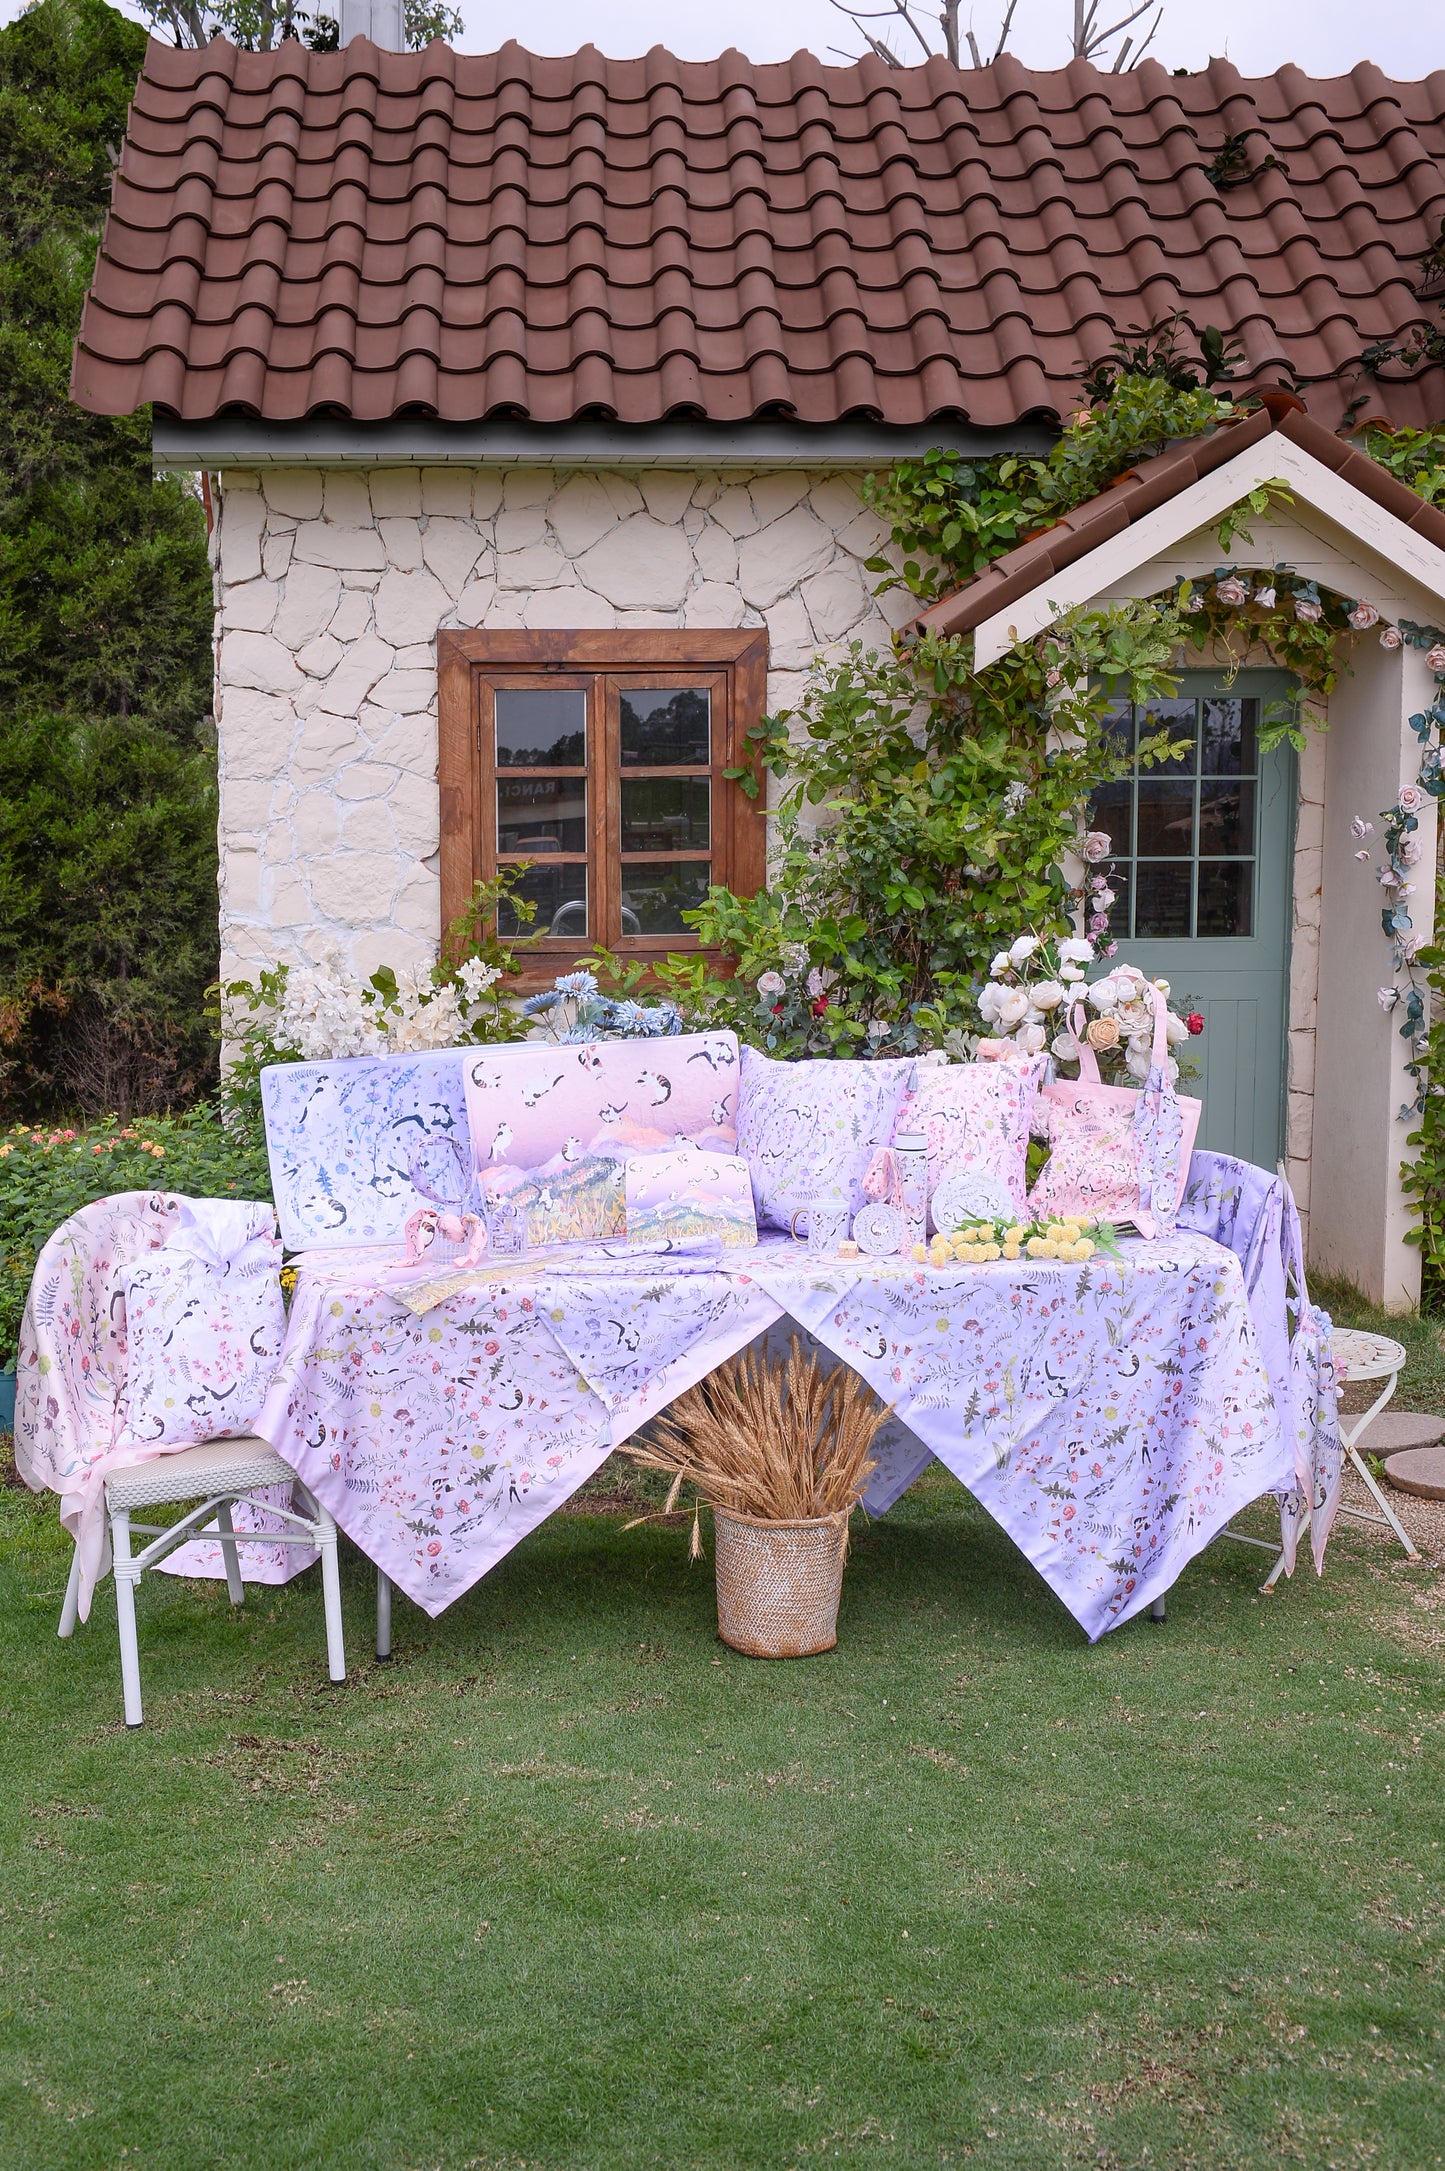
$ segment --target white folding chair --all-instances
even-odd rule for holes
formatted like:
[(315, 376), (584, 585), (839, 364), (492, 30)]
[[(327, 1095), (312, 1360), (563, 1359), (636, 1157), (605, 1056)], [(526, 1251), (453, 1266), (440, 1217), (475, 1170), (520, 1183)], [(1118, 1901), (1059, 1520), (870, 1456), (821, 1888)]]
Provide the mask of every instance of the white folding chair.
[[(110, 1475), (104, 1488), (112, 1546), (125, 1719), (130, 1728), (143, 1724), (135, 1598), (139, 1578), (181, 1544), (197, 1536), (213, 1516), (217, 1525), (231, 1604), (245, 1603), (232, 1510), (241, 1501), (264, 1509), (269, 1523), (265, 1543), (316, 1548), (320, 1556), (330, 1680), (337, 1685), (346, 1679), (336, 1526), (328, 1511), (315, 1502), (287, 1463), (262, 1439), (247, 1437), (215, 1441), (176, 1451)], [(255, 1489), (289, 1484), (306, 1503), (309, 1513), (248, 1500)], [(79, 1572), (78, 1550), (72, 1562), (58, 1633), (69, 1638), (76, 1625)], [(171, 1525), (132, 1522), (134, 1510), (196, 1502)], [(131, 1538), (139, 1533), (152, 1541), (133, 1556)]]
[[(1391, 1338), (1361, 1330), (1336, 1328), (1332, 1335), (1332, 1351), (1340, 1384), (1385, 1383), (1369, 1409), (1349, 1426), (1341, 1425), (1340, 1434), (1343, 1452), (1379, 1506), (1382, 1513), (1341, 1505), (1336, 1513), (1358, 1521), (1390, 1527), (1411, 1562), (1418, 1562), (1421, 1557), (1363, 1458), (1359, 1444), (1370, 1425), (1391, 1400), (1408, 1357), (1405, 1347)], [(1262, 1589), (1271, 1594), (1284, 1567), (1285, 1557), (1282, 1552)], [(1308, 1523), (1300, 1533), (1302, 1542)]]

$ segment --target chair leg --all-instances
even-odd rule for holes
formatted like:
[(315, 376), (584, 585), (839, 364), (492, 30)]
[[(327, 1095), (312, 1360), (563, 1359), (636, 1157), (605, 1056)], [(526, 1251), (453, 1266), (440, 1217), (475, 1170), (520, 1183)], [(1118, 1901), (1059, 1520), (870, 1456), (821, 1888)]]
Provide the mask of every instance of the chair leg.
[(79, 1548), (75, 1545), (73, 1552), (57, 1635), (62, 1638), (69, 1638), (74, 1632), (78, 1615), (78, 1598), (80, 1575)]
[(318, 1509), (317, 1545), (320, 1552), (327, 1645), (329, 1677), (333, 1684), (344, 1683), (346, 1676), (336, 1525), (327, 1511)]
[(377, 1568), (376, 1616), (376, 1657), (379, 1662), (389, 1661), (391, 1655), (392, 1639), (392, 1582), (385, 1572)]
[(217, 1523), (225, 1568), (229, 1600), (234, 1607), (244, 1605), (245, 1594), (240, 1569), (232, 1512), (232, 1502), (226, 1500), (219, 1503), (217, 1510)]
[(110, 1518), (125, 1718), (128, 1727), (139, 1727), (143, 1720), (135, 1608), (135, 1586), (140, 1573), (131, 1559), (129, 1510), (114, 1509)]

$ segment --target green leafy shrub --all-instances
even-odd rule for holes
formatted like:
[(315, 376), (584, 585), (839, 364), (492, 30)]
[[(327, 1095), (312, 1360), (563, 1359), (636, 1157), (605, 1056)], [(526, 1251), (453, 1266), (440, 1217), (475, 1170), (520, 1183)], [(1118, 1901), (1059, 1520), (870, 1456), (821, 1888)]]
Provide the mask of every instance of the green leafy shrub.
[(265, 1146), (255, 1129), (223, 1123), (214, 1107), (198, 1107), (183, 1115), (123, 1124), (112, 1117), (88, 1128), (18, 1126), (0, 1137), (0, 1364), (14, 1361), (21, 1315), (38, 1253), (55, 1229), (79, 1207), (119, 1191), (160, 1189), (195, 1196), (267, 1199), (272, 1195)]
[(100, 0), (39, 0), (0, 32), (0, 870), (0, 1092), (17, 1108), (152, 1109), (188, 1099), (214, 1076), (215, 1040), (203, 1004), (217, 961), (215, 774), (211, 709), (212, 592), (204, 513), (190, 478), (153, 473), (149, 411), (118, 419), (90, 414), (69, 400), (72, 347), (110, 190), (112, 149), (121, 140), (146, 34)]

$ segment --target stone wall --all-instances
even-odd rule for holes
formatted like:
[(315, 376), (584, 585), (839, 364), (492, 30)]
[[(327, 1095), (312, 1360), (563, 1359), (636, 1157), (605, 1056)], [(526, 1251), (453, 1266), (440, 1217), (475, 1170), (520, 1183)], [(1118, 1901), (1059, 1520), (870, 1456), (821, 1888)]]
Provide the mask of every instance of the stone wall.
[(881, 527), (860, 505), (857, 476), (773, 471), (745, 477), (659, 471), (638, 475), (524, 469), (229, 470), (220, 481), (215, 535), (223, 974), (314, 955), (319, 940), (339, 940), (362, 970), (429, 958), (439, 939), (436, 635), (438, 628), (729, 628), (766, 624), (770, 641), (769, 707), (795, 699), (812, 656), (858, 639), (883, 648), (910, 607), (906, 595), (875, 599), (862, 562), (883, 547)]

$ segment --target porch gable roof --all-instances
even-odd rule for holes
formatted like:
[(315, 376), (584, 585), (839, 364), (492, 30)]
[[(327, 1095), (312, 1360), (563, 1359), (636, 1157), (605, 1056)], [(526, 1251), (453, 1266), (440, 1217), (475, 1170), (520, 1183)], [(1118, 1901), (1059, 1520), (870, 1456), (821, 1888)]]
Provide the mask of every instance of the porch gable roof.
[(1253, 488), (1275, 479), (1445, 603), (1445, 511), (1429, 504), (1365, 453), (1312, 421), (1292, 394), (1271, 392), (1255, 412), (1135, 465), (1090, 501), (1017, 546), (972, 580), (917, 616), (916, 630), (944, 635), (973, 633), (978, 668), (1045, 629), (1061, 612), (1091, 600), (1242, 500)]

